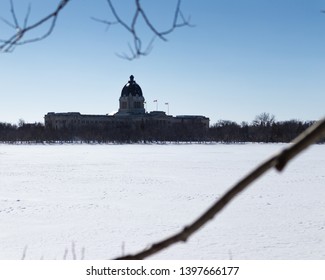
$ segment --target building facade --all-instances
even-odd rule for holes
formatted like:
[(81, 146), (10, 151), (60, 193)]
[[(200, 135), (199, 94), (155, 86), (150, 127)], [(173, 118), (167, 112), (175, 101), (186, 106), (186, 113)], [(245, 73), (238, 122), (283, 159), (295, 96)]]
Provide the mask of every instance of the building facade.
[(56, 130), (65, 129), (74, 129), (91, 128), (104, 129), (106, 130), (111, 128), (126, 127), (135, 130), (139, 128), (143, 129), (146, 127), (170, 128), (183, 126), (192, 129), (197, 129), (204, 130), (209, 128), (209, 118), (202, 116), (191, 115), (175, 116), (167, 115), (166, 112), (158, 111), (146, 112), (145, 107), (145, 100), (140, 86), (136, 82), (132, 74), (128, 82), (122, 89), (119, 101), (119, 109), (117, 113), (113, 115), (87, 115), (76, 112), (58, 113), (50, 112), (45, 115), (45, 128)]

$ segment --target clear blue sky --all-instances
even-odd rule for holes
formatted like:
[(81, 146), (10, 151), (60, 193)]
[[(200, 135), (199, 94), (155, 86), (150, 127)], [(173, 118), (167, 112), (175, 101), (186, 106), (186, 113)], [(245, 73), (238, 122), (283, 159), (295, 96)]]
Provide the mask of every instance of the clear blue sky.
[[(191, 114), (208, 116), (213, 124), (220, 119), (251, 122), (258, 113), (267, 112), (274, 114), (277, 120), (299, 119), (304, 120), (315, 120), (325, 115), (325, 12), (325, 1), (317, 0), (183, 0), (182, 7), (185, 15), (190, 15), (194, 28), (180, 28), (170, 35), (167, 43), (157, 40), (150, 55), (130, 62), (119, 58), (114, 54), (127, 51), (127, 43), (133, 39), (119, 26), (113, 26), (107, 31), (103, 25), (90, 19), (90, 17), (111, 18), (105, 0), (72, 0), (60, 16), (54, 33), (47, 39), (41, 42), (20, 47), (10, 54), (0, 54), (0, 122), (16, 123), (21, 118), (28, 122), (43, 121), (43, 116), (48, 112), (79, 112), (87, 114), (106, 114), (117, 110), (121, 90), (131, 74), (142, 88), (149, 112), (155, 109), (154, 99), (158, 100), (160, 110), (167, 110), (164, 102), (169, 102), (171, 115)], [(173, 6), (177, 1), (167, 0), (155, 1), (143, 0), (153, 23), (159, 26), (167, 26), (172, 19)], [(22, 21), (28, 2), (32, 3), (31, 21), (44, 15), (56, 6), (59, 1), (35, 1), (16, 0), (17, 13)], [(123, 11), (127, 17), (133, 9), (133, 0), (115, 1)], [(9, 1), (0, 0), (0, 16), (10, 20)], [(0, 38), (5, 38), (9, 28), (0, 21)], [(144, 30), (144, 39), (148, 35)]]

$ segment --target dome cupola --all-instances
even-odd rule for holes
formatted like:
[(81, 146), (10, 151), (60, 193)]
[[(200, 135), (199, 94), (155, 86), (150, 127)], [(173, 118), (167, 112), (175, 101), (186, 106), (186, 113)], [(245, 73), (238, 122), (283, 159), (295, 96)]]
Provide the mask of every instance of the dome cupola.
[(133, 74), (132, 76), (131, 74), (129, 82), (123, 87), (120, 98), (119, 99), (120, 106), (117, 114), (128, 115), (134, 115), (145, 114), (145, 110), (144, 106), (145, 100), (143, 96), (142, 91), (139, 85), (135, 82)]
[(141, 87), (135, 82), (133, 74), (132, 76), (131, 74), (130, 79), (127, 84), (123, 87), (121, 94), (121, 96), (129, 96), (131, 94), (133, 96), (137, 96), (135, 95), (142, 96), (143, 96), (142, 93)]

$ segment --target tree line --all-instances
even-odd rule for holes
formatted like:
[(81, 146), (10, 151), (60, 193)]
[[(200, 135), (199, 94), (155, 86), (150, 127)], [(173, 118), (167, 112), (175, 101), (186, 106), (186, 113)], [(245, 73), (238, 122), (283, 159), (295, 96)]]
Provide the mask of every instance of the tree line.
[[(280, 121), (276, 121), (273, 115), (267, 113), (263, 113), (255, 117), (251, 123), (243, 122), (239, 124), (233, 121), (225, 120), (220, 120), (207, 129), (196, 126), (179, 125), (171, 127), (160, 127), (154, 124), (140, 125), (133, 127), (129, 125), (125, 125), (108, 129), (92, 126), (75, 129), (64, 129), (56, 130), (45, 127), (43, 123), (26, 123), (22, 120), (19, 121), (18, 125), (14, 124), (0, 122), (0, 142), (5, 143), (54, 143), (58, 142), (67, 143), (71, 142), (98, 143), (141, 143), (168, 142), (209, 142), (232, 143), (252, 142), (267, 143), (275, 143), (279, 142), (286, 143), (290, 142), (302, 132), (312, 125), (315, 121), (302, 121), (298, 120)], [(320, 140), (320, 143), (325, 143), (325, 138)]]
[[(212, 141), (229, 143), (244, 142), (251, 142), (274, 143), (279, 142), (286, 143), (290, 142), (310, 126), (316, 122), (314, 121), (303, 121), (292, 119), (294, 120), (282, 121), (276, 121), (274, 115), (263, 113), (255, 117), (255, 118), (251, 123), (243, 122), (239, 124), (235, 122), (226, 120), (220, 120), (209, 128), (209, 137)], [(320, 142), (325, 143), (324, 138)]]

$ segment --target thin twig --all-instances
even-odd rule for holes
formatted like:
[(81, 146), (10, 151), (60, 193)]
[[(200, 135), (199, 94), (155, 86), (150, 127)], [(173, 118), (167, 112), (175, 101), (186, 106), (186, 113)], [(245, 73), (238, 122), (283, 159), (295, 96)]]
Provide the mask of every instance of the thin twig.
[(213, 218), (240, 193), (246, 189), (249, 185), (267, 171), (274, 167), (281, 172), (288, 162), (308, 147), (324, 137), (325, 135), (325, 117), (322, 120), (316, 123), (296, 138), (291, 146), (267, 160), (256, 168), (231, 188), (217, 201), (205, 212), (196, 220), (191, 224), (187, 226), (180, 232), (170, 237), (152, 245), (151, 247), (133, 255), (122, 256), (116, 259), (126, 260), (135, 259), (143, 259), (155, 254), (164, 249), (178, 242), (186, 242), (190, 236), (191, 236), (205, 225), (209, 221)]
[(71, 247), (72, 256), (73, 260), (77, 260), (76, 249), (75, 251), (76, 247), (75, 249), (75, 244), (73, 241)]
[(24, 248), (22, 258), (21, 256), (21, 260), (25, 260), (27, 253), (28, 246), (26, 245)]
[[(13, 18), (13, 23), (11, 23), (7, 20), (1, 18), (1, 20), (14, 29), (15, 29), (15, 33), (7, 40), (0, 40), (2, 43), (0, 46), (0, 52), (11, 52), (16, 46), (34, 42), (40, 41), (44, 39), (50, 35), (53, 31), (55, 27), (56, 21), (59, 14), (62, 10), (71, 0), (61, 0), (59, 4), (55, 10), (51, 13), (45, 17), (41, 19), (35, 23), (28, 26), (27, 25), (31, 10), (31, 6), (29, 5), (25, 16), (24, 23), (23, 27), (20, 26), (16, 15), (14, 7), (13, 0), (10, 0), (10, 4), (11, 8), (10, 10)], [(50, 22), (50, 25), (48, 29), (43, 35), (26, 40), (22, 40), (26, 35), (26, 34), (42, 25), (46, 23), (46, 22)]]
[(28, 21), (31, 11), (31, 4), (29, 4), (28, 7), (24, 22), (24, 28), (27, 28)]
[(95, 18), (96, 17), (91, 17), (91, 19), (100, 23), (105, 24), (107, 28), (106, 27), (106, 32), (112, 24), (113, 25), (118, 24), (118, 23), (117, 21), (113, 22), (101, 19)]
[(84, 260), (85, 258), (85, 249), (83, 246), (81, 250), (81, 255), (80, 260)]
[(13, 0), (10, 0), (10, 10), (13, 18), (14, 24), (16, 28), (19, 28), (19, 24), (17, 19), (14, 7)]
[[(14, 25), (10, 22), (2, 17), (0, 17), (1, 21), (2, 21), (8, 25), (10, 27), (15, 29), (16, 28), (15, 25)], [(6, 40), (2, 40), (0, 41), (4, 41)]]
[(68, 253), (68, 249), (66, 248), (64, 252), (63, 259), (64, 260), (68, 259), (67, 258)]

